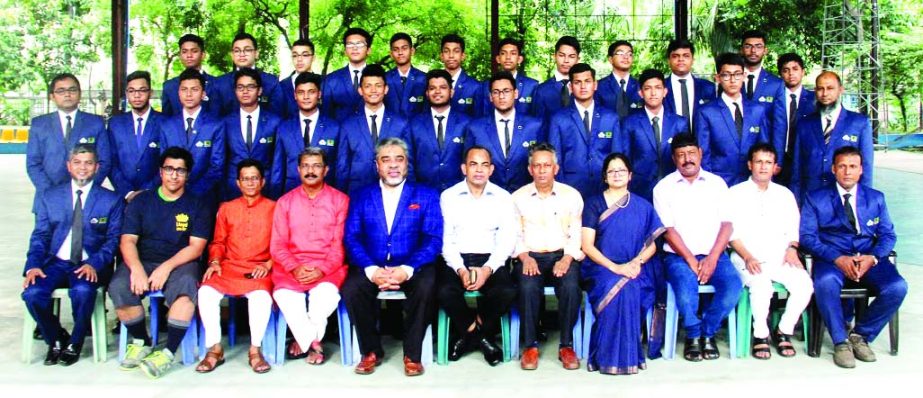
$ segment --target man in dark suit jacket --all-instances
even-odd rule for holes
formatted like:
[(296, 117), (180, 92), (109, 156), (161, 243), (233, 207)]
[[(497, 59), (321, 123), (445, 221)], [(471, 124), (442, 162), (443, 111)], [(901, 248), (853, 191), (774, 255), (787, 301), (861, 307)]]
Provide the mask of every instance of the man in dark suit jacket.
[(292, 43), (292, 57), (294, 70), (290, 76), (284, 79), (279, 81), (279, 88), (284, 105), (275, 107), (279, 110), (279, 116), (283, 120), (296, 116), (299, 110), (295, 94), (295, 81), (299, 75), (307, 73), (312, 73), (312, 65), (315, 58), (315, 47), (312, 41), (306, 38), (301, 38)]
[[(498, 44), (495, 60), (502, 70), (511, 73), (516, 81), (516, 88), (520, 94), (516, 104), (516, 110), (522, 114), (531, 114), (531, 110), (534, 98), (534, 93), (540, 83), (536, 80), (526, 76), (524, 72), (519, 71), (520, 66), (524, 60), (523, 53), (523, 45), (520, 41), (510, 38), (503, 38)], [(490, 100), (489, 89), (489, 81), (484, 84), (482, 99), (483, 107), (482, 115), (487, 115), (493, 110), (493, 106)]]
[(873, 181), (872, 177), (874, 150), (873, 137), (869, 120), (865, 115), (847, 110), (842, 106), (840, 98), (844, 90), (840, 78), (836, 73), (827, 71), (820, 74), (817, 78), (815, 86), (816, 90), (817, 112), (798, 121), (796, 128), (796, 141), (794, 147), (791, 189), (800, 204), (809, 191), (832, 184), (835, 179), (832, 171), (834, 151), (844, 146), (856, 146), (861, 153), (862, 165), (864, 170), (859, 184), (870, 187)]
[(664, 107), (669, 111), (684, 117), (693, 128), (693, 117), (699, 107), (715, 99), (716, 97), (715, 85), (710, 81), (696, 77), (691, 73), (695, 50), (693, 43), (686, 40), (677, 39), (669, 42), (667, 50), (667, 56), (671, 71), (671, 75), (667, 79), (666, 84), (667, 92), (664, 102)]
[(453, 109), (474, 118), (479, 117), (481, 113), (484, 94), (482, 83), (467, 74), (462, 68), (462, 64), (466, 58), (464, 38), (456, 34), (449, 34), (442, 37), (440, 48), (440, 58), (446, 71), (452, 76), (453, 101)]
[(392, 36), (390, 42), (390, 55), (395, 63), (395, 68), (388, 71), (385, 76), (387, 83), (390, 88), (385, 100), (386, 106), (399, 112), (404, 118), (409, 119), (424, 111), (424, 96), (426, 89), (426, 74), (412, 65), (412, 58), (415, 52), (411, 38), (407, 33), (399, 32)]
[(69, 177), (66, 165), (68, 154), (77, 144), (95, 144), (99, 168), (94, 177), (96, 183), (102, 183), (108, 175), (111, 167), (110, 146), (102, 117), (78, 110), (81, 96), (81, 90), (78, 79), (70, 73), (63, 73), (54, 77), (49, 85), (49, 95), (55, 104), (57, 111), (33, 118), (30, 124), (30, 138), (27, 145), (26, 162), (27, 173), (36, 190), (32, 211), (36, 214), (38, 198), (45, 190), (68, 181)]
[[(235, 69), (218, 78), (217, 84), (222, 102), (220, 117), (226, 116), (238, 110), (240, 105), (237, 100), (235, 79), (236, 71), (242, 68), (256, 68), (256, 62), (259, 56), (259, 50), (254, 37), (248, 33), (242, 32), (236, 35), (232, 43), (231, 54)], [(282, 92), (279, 86), (279, 80), (277, 76), (260, 70), (262, 91), (258, 101), (263, 110), (277, 114), (284, 114), (285, 104)]]
[(372, 36), (365, 30), (361, 28), (349, 28), (343, 35), (344, 52), (349, 61), (347, 65), (326, 75), (323, 86), (323, 103), (322, 112), (327, 116), (340, 122), (357, 113), (361, 109), (363, 101), (358, 92), (360, 82), (372, 44)]
[(604, 107), (594, 99), (597, 87), (595, 72), (588, 64), (580, 63), (573, 66), (568, 73), (574, 99), (570, 105), (560, 110), (551, 117), (548, 132), (548, 142), (557, 150), (558, 164), (560, 168), (560, 181), (578, 190), (584, 198), (597, 194), (603, 190), (603, 177), (600, 173), (605, 157), (614, 152), (623, 152), (622, 145), (623, 141), (619, 115), (615, 111)]
[(743, 91), (747, 100), (770, 104), (779, 99), (778, 95), (784, 87), (782, 79), (765, 70), (762, 64), (763, 59), (767, 52), (766, 39), (765, 33), (757, 30), (748, 30), (742, 36), (740, 54), (744, 59), (746, 64)]
[[(98, 167), (94, 146), (87, 144), (78, 144), (70, 152), (66, 167), (71, 178), (70, 182), (48, 189), (38, 198), (35, 227), (31, 236), (25, 267), (22, 297), (30, 314), (36, 321), (49, 348), (45, 358), (45, 365), (61, 364), (69, 367), (78, 360), (89, 325), (101, 279), (107, 279), (111, 272), (112, 261), (118, 244), (124, 202), (121, 197), (106, 188), (93, 183)], [(61, 327), (58, 317), (53, 310), (52, 294), (55, 289), (67, 287), (73, 311), (74, 327), (70, 335)]]
[(491, 114), (470, 122), (467, 128), (465, 142), (467, 148), (476, 145), (488, 148), (492, 157), (492, 162), (495, 166), (495, 172), (490, 176), (490, 181), (511, 193), (532, 180), (527, 168), (530, 149), (535, 144), (545, 141), (546, 137), (541, 120), (527, 115), (518, 113), (515, 108), (518, 92), (515, 87), (515, 81), (508, 72), (497, 72), (490, 79), (490, 94), (494, 109)]
[(539, 85), (536, 89), (533, 100), (532, 115), (541, 119), (546, 125), (554, 112), (568, 106), (572, 100), (570, 93), (568, 73), (571, 67), (580, 62), (581, 47), (579, 42), (574, 36), (563, 36), (556, 41), (554, 57), (555, 67), (553, 76)]
[(113, 148), (112, 165), (110, 180), (117, 194), (129, 200), (142, 190), (150, 189), (159, 185), (158, 160), (160, 153), (160, 124), (165, 116), (151, 108), (149, 101), (151, 96), (150, 81), (150, 73), (146, 71), (136, 71), (127, 76), (126, 99), (132, 111), (113, 116), (109, 121), (108, 128), (109, 140)]
[(265, 110), (258, 100), (261, 93), (261, 74), (255, 70), (248, 68), (241, 68), (235, 74), (235, 94), (240, 107), (238, 112), (229, 114), (223, 121), (226, 134), (226, 155), (224, 176), (225, 182), (223, 188), (222, 197), (224, 201), (232, 200), (242, 195), (237, 183), (237, 164), (244, 159), (254, 159), (261, 163), (263, 170), (270, 170), (272, 162), (277, 133), (281, 119), (277, 116)]
[(619, 40), (610, 45), (608, 49), (608, 59), (614, 70), (611, 74), (599, 80), (596, 98), (601, 106), (617, 112), (620, 118), (624, 120), (631, 112), (643, 106), (643, 101), (639, 94), (639, 86), (638, 81), (630, 76), (631, 69), (634, 57), (633, 47), (629, 41)]
[(776, 64), (785, 86), (781, 94), (773, 104), (775, 114), (774, 119), (784, 121), (784, 127), (776, 125), (773, 131), (772, 143), (778, 154), (784, 154), (780, 165), (782, 169), (776, 178), (777, 182), (786, 186), (790, 185), (795, 141), (796, 141), (796, 127), (799, 120), (815, 112), (815, 96), (814, 92), (803, 87), (802, 80), (804, 73), (804, 62), (800, 56), (794, 53), (787, 53), (780, 56)]
[[(199, 71), (205, 77), (205, 95), (202, 102), (203, 109), (208, 113), (217, 114), (221, 112), (222, 101), (217, 82), (217, 77), (206, 73), (202, 67), (203, 60), (205, 56), (205, 46), (204, 41), (201, 37), (194, 34), (184, 34), (179, 41), (179, 47), (180, 51), (179, 58), (185, 69), (191, 68)], [(161, 95), (161, 113), (167, 116), (172, 116), (182, 111), (182, 105), (179, 99), (179, 78), (175, 77), (163, 83)]]
[(357, 190), (351, 198), (344, 234), (344, 244), (352, 268), (341, 290), (343, 299), (356, 330), (362, 359), (355, 369), (358, 374), (371, 374), (384, 357), (379, 333), (376, 329), (379, 307), (376, 297), (380, 291), (402, 290), (407, 296), (403, 308), (407, 312), (404, 323), (405, 336), (403, 343), (405, 375), (414, 376), (423, 374), (422, 355), (422, 344), (427, 325), (434, 314), (435, 274), (434, 263), (442, 248), (443, 224), (438, 193), (430, 188), (407, 181), (408, 167), (407, 146), (400, 138), (385, 138), (376, 146), (376, 162), (379, 178), (377, 183)]
[[(325, 151), (328, 163), (336, 164), (337, 147), (340, 143), (340, 125), (333, 119), (321, 114), (319, 107), (322, 89), (321, 76), (311, 73), (305, 73), (298, 76), (295, 81), (296, 87), (295, 95), (300, 111), (279, 125), (270, 175), (269, 197), (277, 198), (301, 185), (301, 175), (298, 170), (300, 153), (305, 149), (311, 147), (318, 147)], [(326, 184), (335, 185), (334, 172), (327, 172), (325, 179)]]
[(465, 148), (465, 130), (470, 120), (467, 115), (455, 110), (451, 103), (452, 92), (451, 76), (445, 70), (435, 69), (426, 74), (426, 96), (430, 107), (429, 111), (419, 114), (410, 121), (408, 132), (408, 145), (412, 150), (410, 157), (414, 166), (416, 182), (427, 185), (441, 192), (457, 183), (463, 179), (459, 164), (463, 163), (462, 154)]
[(663, 100), (667, 90), (663, 73), (655, 69), (647, 69), (639, 77), (640, 86), (639, 95), (644, 99), (644, 111), (635, 112), (622, 120), (622, 149), (631, 161), (633, 170), (629, 187), (630, 191), (643, 197), (649, 201), (653, 201), (653, 188), (663, 177), (676, 170), (672, 158), (671, 142), (674, 136), (689, 132), (689, 127), (685, 119), (663, 107)]
[(341, 123), (341, 134), (337, 157), (337, 165), (335, 173), (338, 183), (344, 192), (351, 192), (366, 185), (374, 183), (376, 179), (374, 149), (380, 139), (394, 137), (405, 139), (409, 123), (394, 110), (384, 105), (384, 99), (389, 89), (385, 77), (385, 71), (380, 65), (372, 64), (364, 69), (360, 83), (359, 93), (362, 97), (364, 106), (359, 112)]
[[(814, 257), (813, 273), (816, 303), (835, 345), (834, 361), (839, 367), (855, 368), (855, 359), (866, 362), (875, 361), (875, 356), (867, 343), (873, 341), (899, 308), (907, 292), (908, 284), (898, 273), (889, 256), (896, 242), (896, 235), (882, 193), (860, 182), (864, 169), (861, 151), (853, 146), (844, 146), (835, 150), (832, 170), (836, 179), (835, 186), (827, 186), (811, 192), (805, 199), (801, 214), (800, 245)], [(865, 313), (858, 317), (852, 330), (847, 331), (840, 296), (843, 286), (857, 281), (878, 293)]]

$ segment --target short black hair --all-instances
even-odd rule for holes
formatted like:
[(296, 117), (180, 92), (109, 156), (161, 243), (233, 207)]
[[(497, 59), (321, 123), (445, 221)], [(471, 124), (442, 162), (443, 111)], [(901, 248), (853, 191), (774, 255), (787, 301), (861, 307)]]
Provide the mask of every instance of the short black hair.
[(694, 45), (691, 41), (684, 39), (672, 39), (668, 44), (666, 52), (666, 56), (669, 58), (670, 54), (677, 50), (682, 49), (689, 49), (692, 54), (695, 55), (695, 49)]
[(257, 86), (262, 87), (262, 83), (261, 74), (257, 70), (247, 67), (237, 69), (234, 75), (234, 85), (236, 85), (240, 78), (245, 77), (250, 77), (256, 82)]
[(613, 152), (606, 156), (602, 164), (601, 174), (604, 184), (606, 180), (608, 166), (610, 162), (616, 159), (622, 160), (626, 167), (629, 173), (632, 173), (633, 171), (632, 163), (627, 155), (620, 152)]
[(631, 43), (626, 40), (618, 40), (614, 42), (608, 47), (608, 57), (611, 57), (615, 55), (615, 52), (618, 47), (623, 46), (628, 46), (633, 52), (633, 47)]
[(309, 39), (307, 38), (300, 38), (293, 42), (292, 44), (292, 48), (296, 47), (297, 46), (306, 46), (310, 48), (312, 52), (315, 52), (315, 46), (313, 42)]
[(470, 153), (475, 150), (482, 150), (486, 152), (489, 160), (492, 165), (492, 155), (489, 149), (484, 146), (475, 144), (465, 150), (463, 156), (462, 160), (462, 164), (467, 164), (467, 159)]
[(413, 47), (413, 43), (412, 39), (410, 35), (404, 32), (400, 32), (393, 34), (389, 42), (389, 46), (393, 46), (395, 42), (402, 40), (406, 40), (412, 49)]
[(244, 32), (240, 32), (235, 35), (235, 36), (232, 41), (232, 47), (235, 42), (243, 40), (250, 40), (252, 43), (255, 50), (259, 49), (258, 48), (257, 42), (254, 36), (248, 33)]
[(575, 49), (576, 53), (579, 54), (581, 53), (581, 47), (579, 41), (576, 37), (570, 36), (561, 36), (557, 41), (555, 45), (555, 52), (559, 51), (561, 46), (567, 45)]
[(300, 73), (295, 79), (294, 84), (296, 88), (301, 85), (310, 83), (315, 85), (319, 91), (322, 89), (322, 78), (320, 75), (313, 73)]
[(860, 151), (857, 147), (851, 145), (847, 145), (839, 148), (835, 150), (833, 157), (833, 162), (835, 165), (839, 157), (844, 156), (852, 155), (859, 156), (861, 161), (862, 155)]
[(517, 85), (515, 79), (511, 73), (507, 71), (499, 71), (492, 74), (488, 84), (488, 90), (491, 90), (493, 83), (501, 80), (505, 80), (509, 81), (514, 89), (517, 89)]
[(464, 54), (466, 46), (464, 38), (463, 38), (457, 34), (453, 33), (449, 34), (443, 36), (440, 42), (440, 50), (445, 47), (446, 43), (458, 43), (462, 51)]
[(446, 71), (442, 69), (433, 69), (426, 73), (426, 86), (428, 87), (431, 80), (436, 79), (445, 79), (447, 83), (451, 86), (453, 81), (451, 75)]
[(323, 149), (319, 147), (314, 146), (310, 146), (305, 148), (299, 153), (298, 160), (298, 165), (300, 166), (302, 160), (306, 157), (313, 156), (317, 156), (321, 157), (324, 166), (329, 166), (327, 153)]
[(179, 74), (178, 81), (181, 82), (187, 80), (197, 80), (200, 84), (203, 89), (205, 88), (205, 79), (201, 72), (194, 68), (188, 68)]
[(766, 35), (763, 31), (757, 30), (746, 30), (741, 36), (741, 46), (746, 39), (755, 38), (761, 39), (765, 45), (767, 42)]
[(551, 144), (547, 142), (540, 142), (533, 145), (529, 148), (529, 163), (530, 165), (534, 154), (537, 152), (549, 152), (554, 156), (551, 156), (555, 159), (555, 163), (557, 163), (557, 151), (555, 147)]
[(201, 51), (205, 52), (205, 44), (203, 38), (197, 35), (193, 34), (185, 34), (179, 39), (178, 46), (180, 47), (187, 42), (191, 42), (197, 45)]
[(184, 165), (187, 169), (187, 170), (191, 171), (193, 167), (193, 158), (190, 152), (186, 149), (181, 147), (174, 146), (166, 149), (161, 155), (159, 161), (162, 168), (167, 159), (180, 159), (184, 161)]
[(379, 64), (368, 64), (362, 71), (360, 81), (360, 87), (363, 81), (368, 77), (380, 77), (384, 82), (385, 86), (388, 86), (385, 77), (386, 73), (383, 67)]
[(589, 64), (585, 63), (578, 63), (573, 65), (569, 71), (568, 75), (569, 81), (573, 81), (575, 75), (579, 73), (583, 73), (589, 71), (594, 80), (596, 79), (595, 71)]
[(749, 148), (747, 157), (748, 161), (752, 161), (754, 154), (758, 152), (762, 152), (771, 153), (775, 161), (779, 160), (778, 159), (778, 154), (775, 148), (771, 144), (764, 142), (757, 142)]
[(371, 48), (372, 44), (372, 37), (369, 32), (362, 28), (355, 27), (351, 27), (346, 30), (342, 37), (342, 41), (345, 47), (347, 42), (347, 38), (353, 35), (357, 35), (361, 36), (365, 39), (367, 48)]
[(80, 90), (80, 83), (76, 76), (70, 73), (61, 73), (53, 77), (49, 85), (48, 90), (49, 94), (53, 93), (55, 85), (59, 82), (64, 80), (71, 79), (75, 81), (77, 86), (78, 90)]
[(790, 52), (780, 55), (777, 61), (777, 72), (781, 73), (781, 71), (786, 64), (790, 62), (796, 62), (803, 70), (805, 66), (804, 61), (801, 56), (795, 53)]
[(715, 59), (715, 65), (716, 73), (720, 73), (723, 66), (728, 65), (735, 65), (740, 66), (742, 70), (746, 67), (744, 58), (740, 54), (734, 53), (723, 53), (718, 55)]
[(521, 41), (511, 38), (507, 37), (500, 40), (496, 48), (496, 54), (494, 55), (499, 55), (500, 50), (507, 45), (512, 45), (516, 47), (518, 52), (522, 55), (523, 44)]
[(236, 167), (237, 169), (237, 175), (239, 180), (241, 173), (244, 168), (251, 167), (255, 167), (258, 171), (261, 178), (265, 177), (264, 176), (264, 168), (261, 162), (255, 159), (251, 158), (246, 158), (237, 163)]
[(98, 153), (96, 149), (96, 145), (87, 143), (77, 143), (69, 152), (68, 160), (72, 159), (75, 156), (84, 153), (89, 153), (93, 155), (94, 161), (98, 161)]
[(665, 85), (665, 78), (664, 73), (657, 69), (645, 69), (640, 75), (638, 79), (639, 86), (643, 86), (647, 80), (653, 79), (657, 79), (661, 81), (661, 83)]
[(126, 78), (126, 85), (134, 80), (141, 79), (145, 80), (148, 86), (151, 87), (151, 76), (149, 72), (140, 70), (139, 71), (135, 71), (129, 74)]
[(675, 152), (676, 150), (684, 147), (693, 146), (698, 148), (699, 146), (698, 142), (696, 138), (693, 134), (684, 132), (676, 135), (673, 138), (670, 145), (671, 149), (671, 152)]

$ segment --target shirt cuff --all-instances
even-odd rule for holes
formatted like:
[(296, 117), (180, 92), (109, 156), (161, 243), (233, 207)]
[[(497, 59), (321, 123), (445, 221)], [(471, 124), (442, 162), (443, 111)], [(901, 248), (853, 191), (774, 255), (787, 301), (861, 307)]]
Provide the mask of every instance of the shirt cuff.
[(410, 280), (413, 276), (414, 272), (414, 268), (410, 266), (406, 265), (402, 265), (398, 267), (401, 268), (407, 275), (407, 280)]
[(375, 273), (380, 267), (373, 265), (364, 268), (364, 272), (368, 279), (374, 283), (373, 278), (373, 277)]

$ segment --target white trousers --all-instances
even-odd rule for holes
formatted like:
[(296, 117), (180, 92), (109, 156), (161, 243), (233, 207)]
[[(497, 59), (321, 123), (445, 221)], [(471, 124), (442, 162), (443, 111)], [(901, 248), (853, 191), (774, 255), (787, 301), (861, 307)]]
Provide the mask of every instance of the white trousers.
[[(209, 348), (221, 342), (220, 303), (225, 294), (210, 286), (202, 285), (198, 293), (198, 303), (200, 316), (205, 332), (205, 345)], [(244, 295), (248, 300), (249, 322), (251, 334), (251, 345), (260, 347), (269, 321), (272, 307), (272, 299), (269, 293), (263, 290), (254, 290)]]
[(753, 338), (765, 338), (769, 336), (768, 318), (770, 303), (774, 293), (773, 282), (777, 282), (783, 285), (789, 292), (786, 307), (779, 323), (779, 328), (782, 333), (791, 335), (800, 316), (809, 303), (814, 290), (812, 281), (805, 269), (784, 264), (761, 264), (761, 273), (754, 275), (747, 270), (745, 263), (741, 257), (735, 253), (731, 256), (732, 262), (736, 267), (745, 286), (749, 286), (750, 294), (750, 305), (752, 310), (753, 324)]
[[(322, 341), (327, 325), (327, 319), (337, 308), (340, 298), (339, 290), (333, 283), (324, 282), (319, 284), (305, 293), (286, 289), (279, 289), (273, 292), (273, 296), (296, 340), (302, 350), (307, 351), (313, 341)], [(306, 306), (306, 293), (309, 297), (308, 302)]]

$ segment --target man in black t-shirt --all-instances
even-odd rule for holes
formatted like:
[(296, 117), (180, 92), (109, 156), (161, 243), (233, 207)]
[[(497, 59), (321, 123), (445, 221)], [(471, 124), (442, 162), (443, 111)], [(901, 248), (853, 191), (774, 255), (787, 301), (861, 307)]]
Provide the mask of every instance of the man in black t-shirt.
[[(198, 279), (200, 274), (198, 261), (205, 249), (211, 226), (211, 214), (194, 194), (185, 192), (186, 179), (194, 163), (191, 154), (183, 148), (172, 147), (165, 150), (160, 159), (161, 187), (138, 194), (126, 207), (120, 245), (123, 261), (117, 268), (108, 289), (119, 319), (133, 338), (120, 365), (125, 371), (140, 367), (151, 378), (159, 378), (172, 366), (174, 354), (182, 341), (194, 313)], [(168, 338), (164, 350), (153, 350), (144, 321), (144, 312), (140, 300), (151, 291), (161, 291), (168, 306)]]

